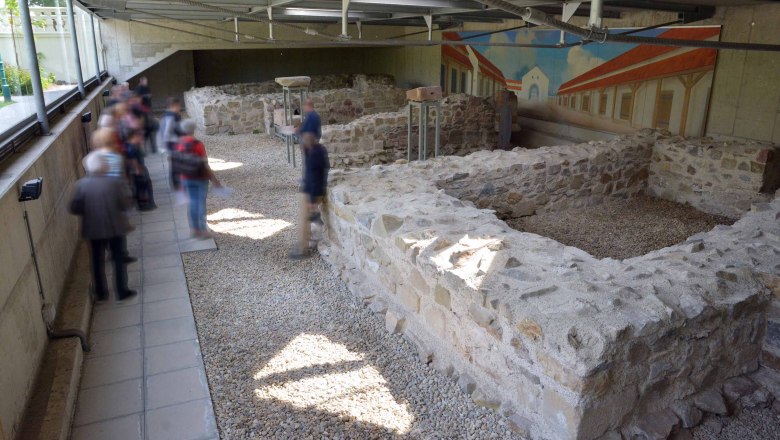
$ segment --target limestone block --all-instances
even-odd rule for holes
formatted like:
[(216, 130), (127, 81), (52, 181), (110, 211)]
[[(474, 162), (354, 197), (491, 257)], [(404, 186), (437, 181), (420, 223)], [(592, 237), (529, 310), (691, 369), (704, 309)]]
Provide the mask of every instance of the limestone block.
[(668, 409), (648, 415), (637, 423), (634, 432), (641, 438), (651, 440), (666, 440), (679, 425), (679, 420), (673, 411)]
[(737, 377), (727, 380), (723, 385), (723, 392), (725, 397), (728, 402), (732, 403), (737, 401), (744, 396), (751, 394), (758, 389), (758, 384), (745, 377)]
[(275, 82), (282, 86), (293, 87), (305, 87), (309, 86), (311, 82), (311, 78), (307, 76), (295, 76), (293, 77), (279, 77), (275, 78)]
[(692, 404), (683, 402), (677, 402), (671, 406), (671, 409), (680, 420), (682, 428), (688, 429), (697, 426), (701, 421), (703, 417), (703, 413)]
[(476, 383), (469, 374), (461, 374), (458, 378), (457, 383), (461, 390), (466, 394), (471, 395), (476, 389)]
[(410, 285), (406, 284), (397, 284), (396, 290), (398, 294), (399, 300), (404, 307), (408, 310), (417, 313), (420, 309), (420, 295), (418, 295)]
[(444, 287), (440, 285), (436, 285), (434, 292), (434, 298), (436, 303), (444, 307), (448, 310), (451, 310), (451, 301), (450, 292)]
[(728, 410), (722, 395), (718, 391), (712, 390), (707, 390), (694, 396), (693, 401), (696, 407), (705, 412), (721, 415), (728, 415)]
[(406, 323), (406, 319), (400, 314), (392, 310), (388, 310), (385, 315), (385, 319), (386, 327), (387, 331), (391, 333), (403, 333)]

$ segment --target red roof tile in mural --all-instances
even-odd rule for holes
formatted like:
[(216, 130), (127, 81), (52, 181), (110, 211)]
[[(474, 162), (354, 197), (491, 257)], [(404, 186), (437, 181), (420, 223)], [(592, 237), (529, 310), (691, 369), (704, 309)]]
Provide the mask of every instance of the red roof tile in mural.
[(522, 91), (522, 80), (516, 80), (506, 79), (506, 84), (508, 89), (512, 91)]
[[(496, 81), (506, 85), (506, 80), (503, 73), (500, 69), (477, 50), (473, 50), (479, 62), (480, 72)], [(474, 68), (470, 60), (466, 46), (452, 46), (442, 45), (442, 54), (451, 57), (462, 63)], [(442, 35), (445, 40), (456, 41), (462, 41), (462, 37), (456, 32), (443, 32)]]
[[(561, 85), (558, 94), (564, 94), (640, 80), (706, 67), (714, 66), (717, 53), (714, 49), (697, 49), (638, 68), (607, 77), (597, 81), (583, 84), (590, 80), (601, 77), (636, 64), (642, 63), (672, 52), (682, 50), (678, 47), (640, 45)], [(720, 32), (720, 27), (697, 27), (695, 28), (674, 28), (660, 34), (658, 38), (680, 39), (703, 40), (718, 36)]]

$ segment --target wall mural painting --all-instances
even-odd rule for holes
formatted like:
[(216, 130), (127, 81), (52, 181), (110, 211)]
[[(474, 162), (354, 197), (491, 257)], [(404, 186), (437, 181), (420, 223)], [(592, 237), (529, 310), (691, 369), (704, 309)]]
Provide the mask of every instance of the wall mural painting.
[[(702, 49), (608, 43), (592, 43), (562, 49), (470, 46), (442, 47), (441, 83), (446, 93), (464, 92), (482, 96), (493, 96), (496, 91), (506, 89), (517, 94), (521, 115), (570, 123), (610, 132), (625, 132), (648, 127), (666, 129), (676, 134), (695, 136), (703, 134), (709, 103), (717, 52), (712, 49)], [(559, 44), (561, 31), (522, 29), (489, 35), (478, 32), (446, 32), (444, 38), (480, 42), (512, 42), (526, 44)], [(719, 40), (720, 26), (662, 28), (639, 32), (633, 35), (678, 39)], [(566, 34), (565, 43), (577, 43), (579, 38)], [(631, 29), (611, 29), (613, 33), (627, 32)]]

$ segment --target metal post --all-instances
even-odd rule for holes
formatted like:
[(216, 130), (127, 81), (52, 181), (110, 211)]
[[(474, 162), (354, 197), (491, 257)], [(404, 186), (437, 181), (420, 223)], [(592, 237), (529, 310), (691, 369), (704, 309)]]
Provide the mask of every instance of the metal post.
[(441, 117), (440, 119), (441, 111), (441, 103), (437, 101), (436, 108), (435, 133), (435, 157), (439, 157), (440, 151), (440, 125)]
[(273, 27), (273, 10), (272, 6), (268, 6), (267, 8), (267, 12), (269, 23), (268, 21), (269, 31), (269, 38), (270, 40), (274, 40)]
[(38, 121), (40, 125), (42, 135), (49, 135), (49, 123), (46, 111), (39, 66), (36, 48), (29, 9), (28, 0), (23, 0), (18, 2), (20, 16), (25, 46), (30, 64), (30, 73), (37, 116)]
[(92, 36), (93, 42), (93, 46), (95, 66), (96, 75), (95, 77), (98, 84), (100, 84), (100, 69), (98, 52), (96, 32), (94, 19), (94, 15), (90, 13), (91, 29)]
[(423, 109), (424, 111), (424, 104), (420, 103), (419, 122), (419, 135), (418, 156), (418, 160), (423, 160), (423, 147), (425, 140), (425, 128), (423, 120), (424, 114)]
[(423, 106), (424, 112), (423, 117), (424, 139), (424, 143), (422, 147), (423, 155), (423, 160), (427, 160), (428, 156), (427, 157), (428, 137), (427, 132), (428, 124), (429, 110), (429, 106), (427, 102)]
[[(574, 14), (581, 4), (581, 1), (568, 1), (563, 4), (563, 7), (561, 21), (568, 22), (572, 18)], [(565, 32), (561, 30), (560, 39), (560, 44), (563, 45), (565, 44)]]
[(356, 23), (357, 28), (358, 32), (358, 39), (361, 39), (361, 41), (363, 36), (362, 31), (362, 23), (359, 19)]
[(413, 136), (412, 135), (413, 113), (413, 105), (411, 101), (409, 102), (408, 121), (408, 143), (407, 141), (408, 149), (407, 159), (410, 163), (412, 159)]
[(590, 4), (590, 17), (588, 23), (589, 27), (596, 27), (600, 28), (602, 24), (603, 8), (603, 0), (592, 0)]
[(81, 98), (84, 99), (86, 95), (81, 67), (81, 63), (78, 44), (73, 7), (73, 0), (66, 0), (66, 4), (69, 28), (72, 45), (73, 46), (74, 60), (77, 69), (75, 70), (78, 88)]
[(238, 17), (234, 17), (235, 42), (238, 43), (240, 43), (239, 31), (238, 21)]
[(428, 30), (428, 41), (432, 40), (432, 15), (424, 15), (423, 17), (427, 26)]
[(350, 0), (342, 0), (342, 32), (341, 37), (347, 39), (345, 38), (349, 38), (348, 29), (348, 13), (350, 4)]

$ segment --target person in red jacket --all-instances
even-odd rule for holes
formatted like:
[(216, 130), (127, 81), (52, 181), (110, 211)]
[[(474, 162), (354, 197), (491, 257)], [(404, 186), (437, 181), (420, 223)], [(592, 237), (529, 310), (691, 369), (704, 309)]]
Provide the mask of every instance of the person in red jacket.
[(205, 145), (193, 136), (197, 125), (191, 118), (181, 122), (181, 127), (183, 134), (176, 149), (179, 154), (199, 157), (201, 164), (194, 174), (180, 174), (181, 183), (189, 198), (189, 221), (192, 237), (207, 239), (212, 236), (207, 226), (206, 219), (206, 199), (208, 191), (209, 182), (213, 183), (217, 188), (222, 186), (213, 171), (209, 166)]

